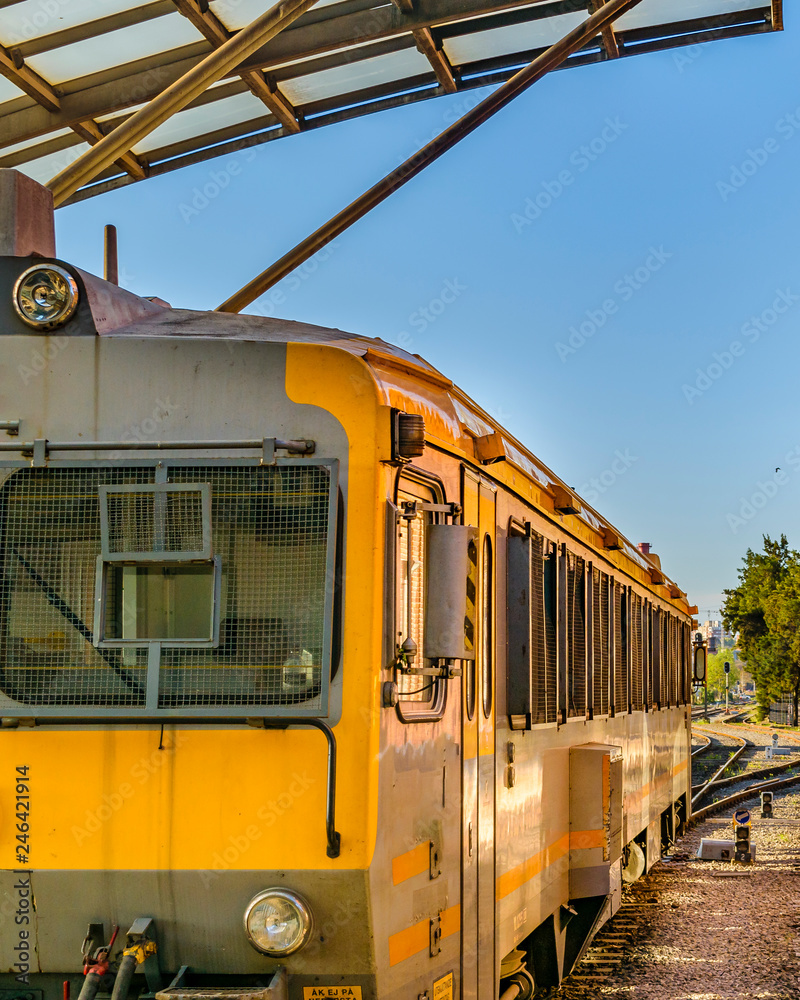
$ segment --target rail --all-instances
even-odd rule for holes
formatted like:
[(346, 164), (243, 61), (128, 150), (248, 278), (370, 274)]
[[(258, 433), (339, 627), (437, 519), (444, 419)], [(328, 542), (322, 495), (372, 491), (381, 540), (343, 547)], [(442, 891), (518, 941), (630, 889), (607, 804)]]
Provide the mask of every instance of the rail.
[(703, 733), (696, 733), (692, 732), (692, 738), (699, 738), (707, 740), (704, 744), (691, 751), (691, 757), (694, 758), (701, 755), (706, 752), (711, 748), (713, 742), (710, 736)]
[(741, 737), (728, 734), (715, 733), (713, 735), (722, 735), (740, 742), (740, 746), (714, 773), (711, 777), (692, 798), (691, 803), (692, 811), (694, 811), (695, 804), (700, 801), (709, 787), (744, 753), (748, 746), (748, 741)]
[(727, 797), (716, 801), (692, 813), (690, 820), (692, 824), (700, 821), (715, 812), (719, 810), (754, 797), (764, 790), (779, 790), (800, 783), (800, 773), (787, 778), (771, 780), (766, 782), (757, 783)]

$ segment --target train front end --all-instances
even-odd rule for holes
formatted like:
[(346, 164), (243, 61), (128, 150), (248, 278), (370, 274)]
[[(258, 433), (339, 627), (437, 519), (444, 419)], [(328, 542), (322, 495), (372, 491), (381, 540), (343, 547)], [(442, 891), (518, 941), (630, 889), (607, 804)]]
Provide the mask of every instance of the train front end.
[(0, 741), (0, 998), (45, 1000), (107, 993), (181, 998), (194, 992), (304, 1000), (321, 995), (362, 1000), (376, 996), (376, 964), (370, 930), (368, 871), (375, 838), (377, 734), (369, 714), (378, 694), (371, 666), (381, 656), (381, 583), (375, 557), (384, 534), (377, 485), (391, 420), (357, 354), (291, 335), (252, 318), (185, 312), (130, 295), (55, 258), (47, 193), (14, 171), (0, 171), (5, 213), (0, 260), (0, 573)]

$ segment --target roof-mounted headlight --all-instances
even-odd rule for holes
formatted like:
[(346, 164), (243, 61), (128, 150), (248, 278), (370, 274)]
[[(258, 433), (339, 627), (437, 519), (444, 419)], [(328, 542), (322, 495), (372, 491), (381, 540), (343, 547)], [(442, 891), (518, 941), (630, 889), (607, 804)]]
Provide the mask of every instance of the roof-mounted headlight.
[(250, 943), (261, 953), (275, 957), (287, 956), (299, 950), (309, 941), (313, 930), (313, 916), (307, 903), (299, 894), (280, 888), (270, 888), (256, 895), (249, 903), (244, 914), (244, 927)]
[(53, 264), (41, 264), (27, 268), (18, 278), (13, 291), (13, 302), (16, 313), (26, 324), (40, 331), (50, 330), (66, 323), (73, 314), (78, 304), (79, 294), (76, 281), (65, 269)]

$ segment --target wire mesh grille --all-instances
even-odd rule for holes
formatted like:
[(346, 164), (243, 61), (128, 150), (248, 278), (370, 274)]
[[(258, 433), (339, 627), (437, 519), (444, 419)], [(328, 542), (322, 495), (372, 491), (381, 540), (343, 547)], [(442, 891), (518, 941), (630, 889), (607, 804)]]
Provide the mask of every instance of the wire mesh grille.
[(595, 716), (608, 714), (609, 702), (609, 625), (608, 576), (595, 568), (593, 572), (593, 708)]
[[(326, 596), (332, 583), (328, 524), (331, 482), (328, 467), (307, 465), (267, 467), (241, 465), (234, 467), (169, 467), (169, 482), (210, 485), (213, 546), (222, 566), (219, 617), (219, 645), (191, 648), (161, 646), (157, 704), (161, 707), (272, 705), (321, 709), (327, 686), (322, 674), (327, 660)], [(0, 603), (0, 687), (8, 697), (29, 705), (145, 707), (148, 646), (99, 649), (92, 644), (97, 559), (101, 551), (99, 486), (141, 486), (153, 482), (154, 468), (115, 469), (93, 468), (20, 469), (9, 478), (0, 494), (2, 593)], [(180, 522), (185, 515), (196, 524), (198, 491), (175, 492), (176, 502), (168, 504), (164, 524), (174, 526), (171, 544), (184, 544), (188, 536)], [(115, 537), (127, 546), (132, 538), (146, 539), (146, 531), (121, 521)], [(156, 503), (153, 491), (132, 492), (135, 523), (145, 520), (140, 497)], [(113, 586), (104, 600), (114, 602)]]
[(682, 680), (681, 703), (685, 704), (691, 702), (692, 678), (692, 659), (690, 626), (684, 622), (681, 627), (682, 631), (682, 665), (681, 674)]
[(642, 599), (634, 593), (631, 599), (631, 637), (632, 653), (631, 702), (634, 710), (642, 710), (644, 706), (643, 675), (643, 659), (642, 608)]
[(568, 662), (569, 666), (568, 681), (569, 694), (568, 715), (572, 717), (586, 715), (586, 633), (585, 610), (585, 560), (568, 553)]
[(207, 547), (203, 527), (203, 492), (199, 489), (169, 490), (157, 486), (150, 490), (108, 491), (105, 495), (105, 505), (108, 524), (106, 550), (109, 554), (132, 553), (146, 554), (157, 552), (169, 553), (199, 552)]
[(547, 715), (547, 673), (544, 587), (543, 538), (539, 535), (532, 532), (530, 539), (531, 547), (531, 637), (533, 702), (532, 723), (542, 723), (549, 721)]
[(671, 705), (676, 705), (678, 700), (677, 695), (679, 666), (678, 665), (678, 620), (673, 616), (669, 614), (669, 654), (668, 663), (669, 685), (669, 701)]
[(615, 668), (615, 710), (617, 714), (628, 712), (628, 681), (627, 658), (627, 624), (625, 618), (626, 604), (621, 585), (614, 583), (613, 588), (614, 612), (614, 643), (615, 655), (614, 660)]
[(558, 675), (557, 652), (557, 596), (556, 557), (551, 544), (546, 545), (547, 557), (543, 560), (544, 574), (545, 649), (546, 677), (545, 695), (546, 713), (546, 722), (557, 722), (557, 681)]
[(652, 631), (652, 611), (650, 603), (647, 599), (643, 599), (642, 608), (642, 639), (643, 661), (644, 696), (645, 706), (650, 705), (654, 702), (653, 679)]
[(3, 488), (0, 503), (2, 523), (2, 602), (0, 606), (0, 633), (3, 642), (0, 663), (0, 687), (9, 698), (31, 705), (145, 706), (146, 650), (132, 650), (124, 660), (119, 650), (97, 650), (92, 644), (96, 569), (96, 561), (100, 551), (99, 484), (146, 483), (152, 479), (152, 469), (122, 471), (91, 469), (24, 469), (13, 474)]
[(660, 608), (651, 607), (650, 617), (651, 621), (652, 688), (651, 695), (651, 702), (655, 705), (661, 703), (663, 698), (662, 642), (662, 625)]
[(330, 479), (327, 468), (315, 466), (286, 466), (274, 468), (243, 466), (235, 469), (175, 468), (170, 471), (170, 483), (210, 483), (212, 503), (212, 533), (215, 553), (221, 557), (223, 570), (219, 648), (166, 648), (161, 651), (160, 707), (247, 705), (299, 705), (322, 708), (322, 665), (327, 653), (324, 649)]

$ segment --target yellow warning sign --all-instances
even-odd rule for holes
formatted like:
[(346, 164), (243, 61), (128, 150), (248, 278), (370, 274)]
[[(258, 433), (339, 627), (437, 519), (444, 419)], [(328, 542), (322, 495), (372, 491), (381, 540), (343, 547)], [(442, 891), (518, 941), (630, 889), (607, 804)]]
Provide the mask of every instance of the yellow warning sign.
[(325, 986), (303, 987), (303, 1000), (362, 1000), (362, 990), (361, 986), (353, 986), (338, 985), (334, 986)]
[(452, 971), (445, 976), (435, 981), (433, 985), (433, 995), (432, 1000), (453, 1000), (454, 984), (454, 976)]

